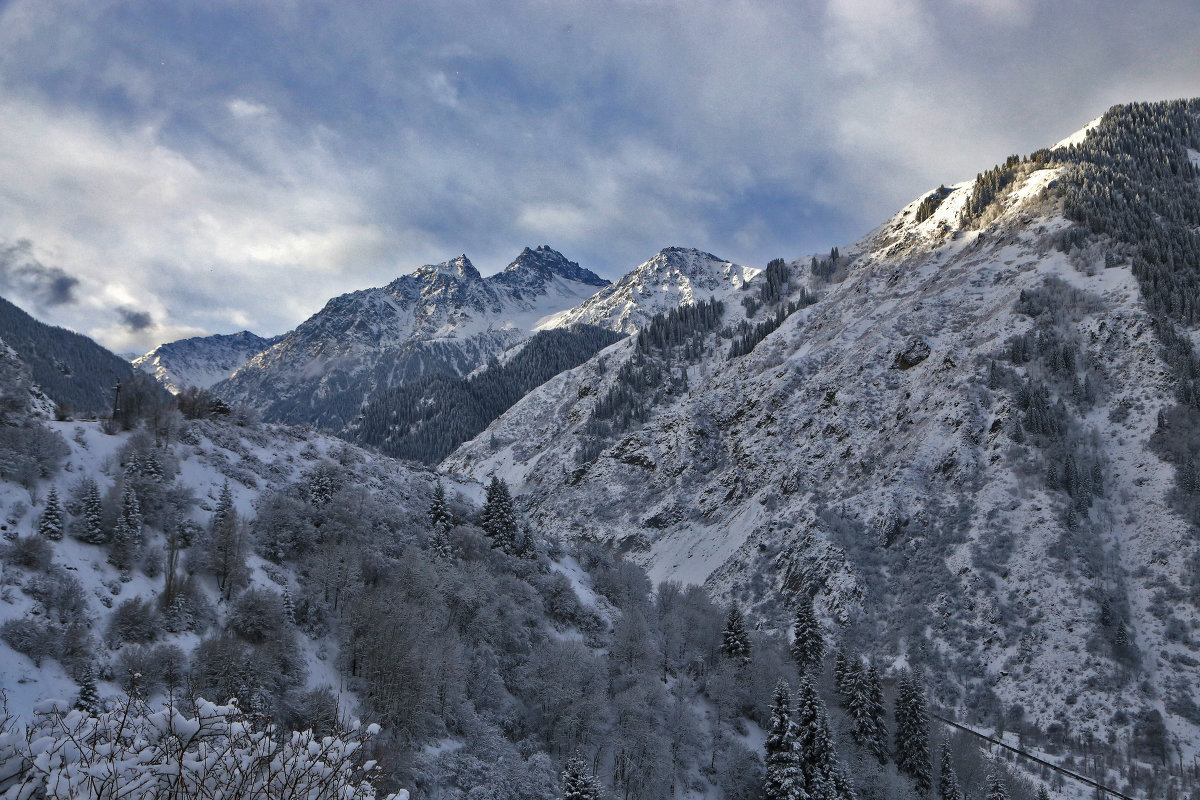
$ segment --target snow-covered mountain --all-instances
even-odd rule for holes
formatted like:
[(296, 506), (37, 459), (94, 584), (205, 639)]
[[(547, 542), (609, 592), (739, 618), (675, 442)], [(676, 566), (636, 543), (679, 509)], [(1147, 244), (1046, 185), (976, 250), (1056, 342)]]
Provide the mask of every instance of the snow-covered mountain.
[(226, 399), (259, 407), (270, 421), (311, 422), (337, 430), (355, 415), (371, 393), (425, 374), (464, 375), (528, 336), (546, 318), (578, 303), (609, 283), (548, 247), (526, 248), (505, 270), (484, 279), (465, 255), (437, 265), (427, 265), (382, 287), (356, 291), (333, 299), (321, 310), (212, 389)]
[(121, 382), (128, 384), (135, 373), (129, 363), (82, 335), (59, 327), (46, 325), (5, 299), (0, 298), (0, 339), (17, 354), (28, 369), (33, 382), (67, 412), (83, 415), (98, 414), (112, 409), (114, 387)]
[(546, 319), (538, 326), (542, 329), (564, 327), (574, 324), (589, 324), (628, 334), (636, 332), (654, 315), (682, 305), (727, 297), (759, 273), (759, 269), (738, 265), (695, 249), (668, 247), (630, 272), (619, 281), (598, 292), (577, 306)]
[[(1200, 680), (1195, 594), (1194, 481), (1187, 470), (1195, 392), (1179, 379), (1194, 364), (1187, 269), (1195, 269), (1200, 184), (1191, 154), (1200, 149), (1200, 106), (1195, 103), (1117, 108), (1055, 150), (1014, 159), (977, 179), (920, 197), (832, 262), (790, 262), (785, 290), (753, 318), (727, 303), (723, 330), (696, 327), (684, 346), (660, 347), (631, 338), (542, 385), (443, 462), (443, 469), (508, 480), (536, 523), (569, 539), (601, 541), (629, 553), (659, 579), (702, 582), (718, 594), (752, 606), (768, 627), (786, 629), (788, 598), (811, 593), (835, 632), (861, 647), (945, 676), (935, 690), (938, 701), (981, 719), (1049, 729), (1065, 718), (1082, 734), (1131, 736), (1135, 721), (1161, 719), (1184, 753), (1200, 748), (1200, 723), (1190, 689)], [(752, 279), (746, 295), (771, 298), (764, 275)], [(580, 311), (618, 293), (624, 281), (582, 305)]]
[(183, 339), (160, 345), (152, 350), (131, 360), (133, 366), (155, 377), (165, 388), (176, 394), (187, 386), (205, 389), (230, 376), (238, 368), (276, 342), (276, 338), (266, 339), (247, 330), (232, 334), (221, 334)]

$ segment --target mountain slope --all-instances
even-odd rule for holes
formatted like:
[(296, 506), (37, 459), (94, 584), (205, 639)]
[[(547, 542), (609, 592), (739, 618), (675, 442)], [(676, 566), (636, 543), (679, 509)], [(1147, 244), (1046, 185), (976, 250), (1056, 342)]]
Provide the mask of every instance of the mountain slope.
[[(1151, 268), (1136, 260), (1130, 242), (1186, 241), (1187, 226), (1165, 228), (1176, 215), (1195, 224), (1200, 187), (1184, 150), (1195, 147), (1196, 108), (1168, 114), (1111, 111), (1105, 123), (1069, 141), (1100, 142), (1124, 125), (1136, 142), (1175, 141), (1167, 154), (1126, 145), (1126, 158), (1085, 154), (1077, 144), (1008, 162), (970, 182), (918, 199), (831, 264), (788, 264), (789, 290), (770, 308), (781, 323), (744, 356), (729, 357), (741, 310), (726, 306), (725, 332), (696, 332), (683, 348), (646, 352), (632, 339), (537, 389), (442, 464), (481, 480), (498, 473), (515, 485), (533, 519), (566, 537), (603, 541), (628, 552), (657, 578), (703, 581), (713, 590), (752, 605), (768, 627), (787, 630), (786, 598), (811, 592), (839, 636), (940, 676), (936, 700), (990, 724), (1035, 725), (1045, 735), (1059, 719), (1071, 718), (1077, 732), (1130, 736), (1133, 723), (1160, 713), (1186, 753), (1195, 751), (1200, 735), (1189, 689), (1199, 678), (1196, 644), (1186, 633), (1200, 623), (1194, 598), (1195, 546), (1160, 430), (1174, 420), (1179, 369), (1164, 356), (1162, 317), (1143, 300)], [(1141, 164), (1161, 172), (1156, 185), (1175, 188), (1161, 198), (1147, 190), (1117, 194)], [(1103, 232), (1097, 197), (1122, 202), (1124, 240)], [(667, 391), (646, 389), (652, 370), (672, 377)], [(1163, 227), (1167, 238), (1130, 225), (1142, 220)], [(798, 301), (815, 289), (822, 299), (800, 310)]]
[(166, 388), (175, 395), (188, 386), (206, 389), (226, 378), (254, 356), (270, 347), (277, 339), (265, 339), (246, 330), (235, 334), (222, 334), (184, 339), (162, 344), (131, 361), (133, 366), (153, 376)]
[(707, 299), (727, 297), (758, 273), (757, 269), (734, 264), (707, 253), (694, 249), (671, 247), (663, 250), (624, 276), (620, 281), (605, 288), (575, 307), (549, 318), (540, 324), (540, 328), (562, 327), (574, 324), (589, 324), (629, 334), (636, 332), (654, 315), (684, 304), (700, 302)]
[(215, 385), (212, 390), (228, 400), (257, 406), (268, 420), (310, 422), (338, 431), (358, 413), (365, 399), (378, 390), (429, 374), (464, 375), (528, 336), (542, 318), (577, 304), (608, 282), (545, 246), (532, 250), (526, 248), (504, 271), (484, 279), (465, 255), (439, 265), (427, 265), (383, 287), (357, 291), (333, 299), (319, 312), (235, 372), (230, 378)]
[(112, 409), (114, 386), (119, 382), (128, 383), (135, 373), (129, 363), (108, 351), (87, 337), (62, 328), (50, 326), (40, 322), (10, 302), (0, 297), (0, 339), (15, 351), (29, 368), (34, 383), (54, 401), (68, 407), (75, 413), (87, 415), (99, 414)]

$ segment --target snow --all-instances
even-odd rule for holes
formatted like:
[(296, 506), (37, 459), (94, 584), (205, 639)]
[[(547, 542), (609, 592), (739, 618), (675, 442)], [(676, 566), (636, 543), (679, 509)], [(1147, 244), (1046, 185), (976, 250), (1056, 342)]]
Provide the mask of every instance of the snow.
[(1194, 166), (1200, 168), (1200, 152), (1188, 147), (1187, 152), (1190, 163)]
[[(951, 504), (959, 496), (974, 510), (961, 524), (963, 541), (946, 560), (956, 592), (929, 600), (929, 614), (977, 626), (976, 652), (950, 655), (977, 659), (1004, 708), (1018, 702), (1043, 726), (1062, 716), (1084, 719), (1096, 736), (1107, 736), (1114, 711), (1164, 703), (1141, 695), (1138, 685), (1106, 685), (1104, 660), (1089, 650), (1097, 604), (1090, 577), (1063, 569), (1049, 554), (1065, 532), (1058, 500), (1029, 475), (1042, 470), (1035, 450), (1014, 466), (1011, 442), (990, 427), (1015, 413), (1003, 394), (984, 406), (978, 395), (980, 365), (1034, 321), (1013, 311), (1019, 293), (1057, 277), (1099, 299), (1101, 310), (1083, 316), (1076, 329), (1111, 381), (1111, 392), (1083, 423), (1096, 429), (1112, 483), (1092, 512), (1111, 556), (1125, 565), (1130, 601), (1151, 686), (1196, 685), (1200, 677), (1188, 645), (1170, 641), (1151, 609), (1164, 581), (1185, 573), (1186, 527), (1166, 502), (1173, 470), (1148, 448), (1158, 411), (1172, 396), (1170, 371), (1162, 361), (1129, 266), (1104, 269), (1102, 254), (1068, 256), (1047, 245), (1048, 237), (1067, 226), (1044, 191), (1059, 174), (1056, 168), (1025, 172), (1002, 198), (988, 226), (964, 228), (958, 217), (972, 182), (956, 184), (930, 219), (915, 223), (916, 200), (861, 242), (841, 250), (849, 265), (841, 282), (809, 284), (825, 295), (819, 303), (793, 315), (748, 356), (727, 362), (718, 350), (689, 370), (689, 392), (654, 409), (648, 422), (629, 430), (583, 470), (574, 460), (578, 433), (632, 347), (618, 342), (599, 357), (542, 385), (442, 464), (481, 481), (495, 472), (509, 480), (538, 524), (562, 537), (606, 541), (646, 568), (652, 578), (703, 584), (718, 597), (743, 599), (780, 594), (788, 570), (815, 570), (823, 581), (818, 605), (828, 618), (849, 621), (862, 612), (865, 573), (831, 542), (815, 506), (829, 507), (868, 530), (894, 507), (916, 518), (931, 500)], [(1008, 532), (1015, 541), (1002, 576), (980, 570), (975, 555), (998, 531)], [(933, 351), (927, 360), (907, 371), (890, 369), (897, 349), (912, 336), (921, 336)], [(1176, 715), (1165, 715), (1186, 756), (1200, 748), (1199, 728)], [(620, 318), (614, 287), (581, 306)], [(1029, 609), (1048, 609), (1015, 633), (1003, 616), (1032, 614)], [(1121, 426), (1107, 420), (1117, 403), (1131, 411)], [(698, 469), (696, 452), (716, 452), (711, 465)], [(1200, 624), (1192, 609), (1179, 609), (1186, 625)], [(631, 298), (644, 287), (627, 284)]]
[(1058, 149), (1080, 144), (1086, 139), (1087, 134), (1101, 122), (1103, 115), (1101, 115), (1087, 123), (1084, 127), (1053, 145), (1050, 149)]
[(551, 569), (565, 576), (582, 604), (587, 608), (594, 610), (611, 625), (614, 619), (612, 606), (605, 599), (596, 594), (592, 587), (590, 578), (578, 563), (573, 556), (565, 556), (551, 563)]
[(605, 288), (583, 303), (539, 321), (538, 330), (583, 323), (600, 326), (626, 333), (633, 333), (656, 314), (684, 304), (728, 298), (762, 270), (735, 264), (697, 250), (678, 248), (667, 248), (630, 272), (617, 283)]
[[(193, 520), (205, 525), (223, 485), (228, 481), (239, 516), (253, 517), (259, 496), (274, 482), (293, 481), (320, 459), (349, 447), (359, 461), (356, 468), (367, 490), (388, 492), (392, 501), (403, 507), (406, 497), (426, 496), (436, 477), (431, 472), (348, 446), (342, 441), (325, 435), (272, 426), (248, 430), (218, 423), (191, 423), (195, 444), (174, 443), (170, 446), (179, 463), (178, 481), (191, 488), (201, 505), (192, 511)], [(105, 434), (97, 421), (50, 421), (45, 424), (60, 433), (71, 449), (61, 472), (31, 493), (16, 484), (0, 481), (0, 507), (6, 516), (2, 533), (12, 537), (32, 534), (52, 482), (64, 500), (71, 486), (85, 475), (96, 479), (102, 493), (111, 488), (119, 452), (129, 441), (131, 433)], [(53, 543), (53, 563), (79, 580), (95, 636), (102, 636), (109, 609), (102, 600), (114, 605), (132, 597), (152, 598), (161, 589), (162, 579), (150, 579), (137, 569), (123, 577), (107, 561), (107, 550), (67, 537)], [(79, 688), (57, 662), (48, 658), (39, 667), (0, 641), (0, 682), (10, 714), (28, 720), (37, 702), (48, 697), (75, 698)], [(358, 707), (357, 699), (348, 691), (336, 665), (338, 648), (335, 639), (312, 640), (302, 635), (298, 638), (308, 670), (308, 688), (330, 688), (341, 700), (341, 708), (352, 710)], [(0, 624), (34, 612), (34, 601), (20, 590), (25, 571), (0, 564)], [(295, 583), (291, 574), (252, 555), (248, 558), (252, 584), (281, 590), (271, 575), (282, 575), (287, 582)], [(253, 488), (225, 476), (230, 465), (250, 467), (255, 461), (272, 466), (271, 479), (257, 479)], [(444, 477), (448, 494), (478, 502), (483, 488), (464, 478)], [(159, 639), (190, 651), (199, 643), (199, 637), (189, 632)], [(101, 681), (98, 687), (102, 697), (116, 695), (120, 687)], [(161, 533), (148, 530), (147, 546), (165, 546)], [(207, 586), (210, 598), (220, 610), (214, 586)], [(23, 504), (29, 508), (16, 520), (16, 512)]]
[(187, 386), (207, 389), (226, 378), (247, 361), (273, 344), (274, 340), (264, 339), (246, 331), (237, 334), (190, 338), (160, 345), (152, 351), (131, 360), (133, 366), (152, 375), (172, 393), (177, 393)]

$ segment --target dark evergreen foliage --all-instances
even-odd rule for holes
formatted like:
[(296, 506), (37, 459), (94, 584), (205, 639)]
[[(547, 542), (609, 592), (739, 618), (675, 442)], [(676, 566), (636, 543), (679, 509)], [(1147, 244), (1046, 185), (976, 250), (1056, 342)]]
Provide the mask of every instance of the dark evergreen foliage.
[(638, 334), (631, 357), (621, 365), (611, 388), (595, 405), (591, 418), (583, 428), (577, 460), (582, 463), (591, 462), (599, 453), (603, 442), (612, 435), (621, 433), (646, 420), (652, 408), (667, 396), (687, 391), (687, 365), (698, 361), (703, 356), (706, 335), (719, 327), (725, 304), (715, 299), (700, 303), (682, 306), (654, 316)]
[(486, 490), (486, 498), (480, 525), (483, 530), (492, 540), (492, 546), (498, 548), (511, 555), (517, 555), (520, 533), (515, 508), (506, 482), (495, 475)]
[(932, 788), (932, 782), (929, 743), (930, 725), (923, 686), (918, 678), (907, 671), (898, 681), (895, 705), (895, 755), (898, 770), (910, 778), (918, 794), (925, 797)]
[(732, 604), (728, 613), (722, 639), (721, 652), (728, 657), (746, 662), (751, 658), (751, 647), (743, 616), (737, 605)]
[(600, 787), (584, 759), (577, 756), (569, 759), (561, 776), (561, 792), (560, 796), (562, 800), (600, 800)]
[(63, 535), (65, 525), (63, 515), (56, 488), (52, 486), (49, 491), (44, 510), (39, 520), (38, 533), (50, 540), (60, 540)]
[(965, 224), (979, 217), (1000, 193), (1012, 183), (1016, 175), (1017, 168), (1022, 164), (1023, 160), (1019, 155), (1011, 155), (1004, 163), (978, 175), (968, 199), (961, 213), (961, 221)]
[(824, 657), (825, 645), (823, 632), (814, 612), (811, 598), (804, 594), (799, 601), (793, 624), (793, 638), (791, 646), (791, 654), (800, 672), (804, 673), (819, 667)]
[[(113, 407), (113, 391), (118, 381), (126, 383), (134, 378), (135, 370), (128, 362), (105, 349), (87, 337), (58, 327), (53, 327), (40, 322), (7, 300), (0, 298), (0, 339), (14, 349), (31, 370), (32, 380), (53, 400), (77, 414), (96, 415), (109, 413)], [(156, 393), (160, 399), (166, 400), (166, 391), (158, 386)]]
[(90, 665), (85, 667), (79, 679), (80, 690), (73, 707), (88, 714), (95, 715), (99, 713), (99, 697), (94, 669)]
[(801, 676), (797, 691), (795, 719), (796, 733), (796, 747), (799, 758), (799, 768), (803, 778), (804, 796), (811, 800), (853, 800), (854, 792), (837, 756), (829, 726), (826, 708), (808, 676)]
[(965, 800), (953, 767), (951, 752), (948, 742), (944, 742), (941, 749), (938, 788), (938, 800)]
[(918, 224), (930, 218), (950, 192), (943, 184), (938, 189), (932, 192), (921, 201), (916, 212), (915, 219)]
[(765, 745), (765, 782), (763, 790), (765, 800), (802, 800), (807, 797), (804, 789), (799, 756), (796, 745), (796, 731), (792, 716), (790, 689), (786, 682), (780, 681), (775, 688), (771, 703), (770, 722)]
[(379, 392), (370, 398), (347, 434), (348, 438), (375, 448), (390, 456), (434, 464), (446, 457), (460, 444), (473, 438), (530, 391), (561, 372), (578, 366), (600, 350), (620, 340), (622, 335), (594, 326), (575, 326), (569, 329), (542, 331), (535, 335), (505, 364), (494, 362), (481, 372), (466, 378), (442, 374), (413, 379)]

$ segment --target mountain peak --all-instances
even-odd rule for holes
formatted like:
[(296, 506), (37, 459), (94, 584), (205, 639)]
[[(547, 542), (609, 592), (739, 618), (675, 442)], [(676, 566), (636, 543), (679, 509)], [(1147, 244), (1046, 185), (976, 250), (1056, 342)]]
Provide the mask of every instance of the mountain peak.
[(540, 245), (533, 249), (527, 247), (500, 273), (493, 277), (497, 282), (516, 287), (537, 288), (545, 285), (547, 281), (557, 277), (596, 287), (608, 286), (609, 282), (569, 259), (548, 245)]
[(480, 274), (466, 255), (466, 253), (442, 263), (434, 265), (425, 265), (419, 268), (413, 273), (414, 277), (427, 281), (432, 281), (443, 275), (455, 280), (472, 282), (482, 279)]

